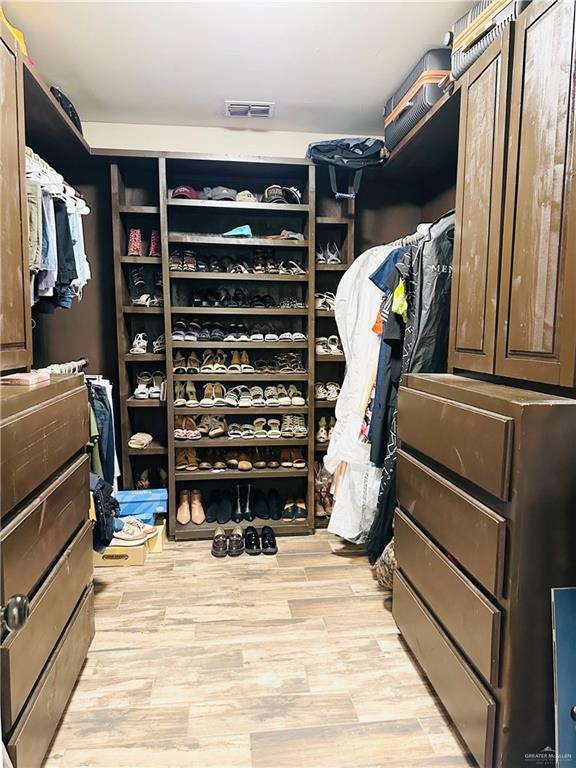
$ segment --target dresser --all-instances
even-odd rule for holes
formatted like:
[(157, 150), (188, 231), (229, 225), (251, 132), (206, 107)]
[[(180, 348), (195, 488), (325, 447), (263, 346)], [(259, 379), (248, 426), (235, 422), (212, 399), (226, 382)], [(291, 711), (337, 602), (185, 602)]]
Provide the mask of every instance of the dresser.
[(576, 433), (576, 400), (448, 375), (407, 375), (399, 393), (398, 434), (401, 441), (397, 464), (398, 502), (395, 518), (395, 548), (398, 566), (394, 581), (393, 614), (404, 639), (437, 693), (472, 755), (482, 768), (518, 768), (528, 763), (524, 757), (554, 746), (553, 654), (550, 588), (576, 584), (576, 479), (573, 438)]
[(30, 615), (23, 628), (15, 632), (4, 632), (0, 648), (2, 735), (15, 768), (34, 768), (41, 765), (83, 664), (94, 632), (92, 573), (92, 523), (88, 520), (89, 500), (89, 459), (85, 452), (88, 435), (88, 409), (86, 388), (81, 376), (58, 376), (36, 387), (0, 386), (0, 503), (1, 531), (0, 596), (3, 604), (14, 594), (26, 594), (30, 601)]

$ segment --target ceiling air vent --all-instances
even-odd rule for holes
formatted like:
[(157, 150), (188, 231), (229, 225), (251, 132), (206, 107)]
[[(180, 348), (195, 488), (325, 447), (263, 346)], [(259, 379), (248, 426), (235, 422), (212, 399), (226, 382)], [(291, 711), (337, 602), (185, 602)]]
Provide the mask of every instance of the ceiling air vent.
[(239, 101), (225, 100), (225, 112), (226, 116), (231, 117), (264, 118), (271, 118), (274, 113), (275, 103), (271, 102), (249, 101)]

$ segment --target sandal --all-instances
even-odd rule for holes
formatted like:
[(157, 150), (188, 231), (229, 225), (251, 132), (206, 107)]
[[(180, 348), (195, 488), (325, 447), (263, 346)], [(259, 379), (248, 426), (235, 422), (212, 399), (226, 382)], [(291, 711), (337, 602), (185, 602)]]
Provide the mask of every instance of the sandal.
[(253, 385), (250, 389), (249, 392), (251, 399), (251, 405), (254, 407), (262, 407), (266, 405), (266, 401), (264, 397), (264, 392), (261, 386), (257, 385)]
[(223, 407), (227, 405), (226, 396), (226, 390), (224, 386), (220, 383), (213, 384), (212, 395), (215, 407)]
[(338, 399), (340, 392), (340, 385), (335, 382), (327, 382), (326, 387), (326, 394), (325, 399), (329, 401), (335, 401)]
[(199, 359), (196, 353), (192, 351), (189, 355), (186, 362), (186, 369), (188, 373), (192, 374), (200, 372), (201, 364)]
[(215, 367), (216, 360), (214, 354), (211, 350), (206, 350), (203, 355), (203, 359), (200, 368), (200, 372), (205, 373), (212, 373), (215, 371)]
[(226, 420), (223, 416), (217, 416), (210, 419), (211, 424), (208, 435), (211, 438), (215, 438), (220, 437), (224, 435), (228, 432), (228, 426)]
[(304, 397), (301, 392), (294, 384), (290, 384), (288, 387), (287, 393), (291, 400), (291, 405), (298, 406), (305, 406), (306, 402)]
[(328, 441), (327, 424), (326, 419), (323, 415), (318, 422), (318, 428), (316, 434), (316, 441), (319, 443), (324, 443)]
[(153, 353), (159, 353), (165, 351), (165, 335), (161, 334), (153, 343)]
[(336, 243), (333, 241), (327, 243), (326, 250), (326, 264), (341, 264), (342, 262), (340, 251)]
[(192, 381), (187, 381), (185, 387), (186, 397), (186, 401), (185, 405), (188, 407), (197, 407), (199, 404), (197, 397), (195, 385)]
[(242, 373), (250, 373), (254, 372), (254, 366), (250, 364), (248, 353), (244, 350), (240, 352), (241, 370)]
[(214, 396), (214, 392), (215, 384), (211, 383), (204, 384), (204, 393), (202, 398), (199, 402), (199, 407), (213, 407), (215, 404)]
[(254, 425), (254, 436), (257, 438), (265, 438), (268, 436), (268, 432), (265, 428), (266, 424), (266, 419), (262, 417), (256, 418), (253, 423)]
[(280, 406), (289, 406), (293, 403), (291, 397), (288, 393), (284, 384), (278, 384), (276, 387), (278, 398), (278, 402)]
[(172, 330), (172, 341), (184, 341), (186, 336), (187, 326), (186, 322), (181, 319), (174, 322)]
[(214, 357), (215, 359), (214, 366), (213, 368), (215, 372), (223, 373), (227, 372), (228, 368), (226, 364), (227, 354), (225, 351), (218, 349)]
[[(152, 379), (153, 383), (149, 390), (149, 397), (152, 399), (165, 399), (166, 378), (163, 372), (157, 371), (152, 372)], [(161, 396), (164, 394), (164, 397)]]
[(233, 423), (228, 426), (228, 436), (231, 438), (238, 438), (242, 437), (242, 429), (241, 425), (237, 423)]
[(232, 352), (230, 365), (227, 367), (227, 371), (231, 373), (236, 372), (240, 373), (242, 371), (241, 360), (241, 354), (237, 349)]
[(277, 387), (272, 385), (265, 388), (264, 394), (265, 398), (265, 405), (271, 407), (275, 407), (280, 405), (277, 388)]
[(271, 439), (277, 439), (281, 437), (280, 424), (280, 420), (275, 418), (271, 419), (268, 419), (267, 424), (268, 426), (267, 437)]
[(198, 341), (199, 336), (202, 329), (200, 324), (197, 321), (191, 320), (185, 330), (185, 340), (194, 342)]
[(238, 404), (239, 407), (252, 407), (253, 403), (251, 395), (251, 390), (245, 385), (239, 386), (240, 394)]
[(228, 390), (226, 394), (225, 399), (226, 404), (232, 407), (237, 407), (239, 402), (242, 386), (239, 385)]
[(182, 271), (184, 267), (183, 266), (183, 259), (181, 254), (176, 250), (175, 250), (170, 253), (169, 258), (169, 271)]
[(332, 350), (327, 338), (328, 337), (317, 337), (315, 341), (315, 351), (317, 355), (321, 355), (332, 354)]
[(145, 450), (152, 443), (153, 439), (151, 434), (142, 432), (138, 432), (131, 436), (128, 443), (129, 447), (135, 449)]
[(150, 386), (153, 382), (153, 377), (149, 372), (145, 371), (138, 374), (137, 377), (137, 385), (132, 396), (138, 400), (150, 398)]
[(322, 382), (315, 383), (315, 400), (327, 400), (327, 389)]
[(300, 449), (296, 448), (292, 448), (291, 451), (293, 466), (296, 469), (306, 469), (306, 462)]
[(185, 250), (182, 256), (182, 269), (185, 271), (197, 271), (197, 261), (194, 254), (193, 250)]
[(255, 436), (255, 429), (254, 425), (249, 423), (241, 424), (241, 438), (246, 439), (253, 439)]
[(187, 401), (185, 395), (185, 384), (182, 382), (174, 382), (174, 399), (173, 403), (174, 407), (181, 407), (186, 405)]
[(285, 415), (282, 420), (281, 431), (281, 437), (290, 439), (294, 437), (295, 435), (293, 417), (292, 415)]
[(173, 359), (173, 372), (176, 374), (186, 374), (187, 371), (186, 360), (182, 353), (179, 350), (175, 355)]
[(336, 335), (332, 335), (327, 338), (327, 343), (330, 349), (330, 354), (343, 354), (342, 346), (341, 348), (340, 343), (340, 338)]
[(293, 468), (293, 463), (292, 454), (290, 448), (282, 448), (280, 452), (280, 463), (281, 467), (288, 468)]
[(130, 352), (132, 354), (146, 354), (148, 347), (148, 337), (146, 333), (142, 332), (136, 334), (134, 338)]

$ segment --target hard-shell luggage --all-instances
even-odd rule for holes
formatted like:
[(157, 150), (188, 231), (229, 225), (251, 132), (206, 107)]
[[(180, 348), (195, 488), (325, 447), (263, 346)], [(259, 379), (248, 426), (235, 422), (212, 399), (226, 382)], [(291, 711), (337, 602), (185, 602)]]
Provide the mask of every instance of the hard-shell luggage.
[(452, 61), (451, 66), (452, 78), (457, 81), (467, 70), (502, 32), (506, 25), (512, 21), (516, 20), (519, 15), (529, 4), (530, 0), (481, 0), (470, 11), (455, 22), (452, 32), (449, 36), (452, 44)]
[(450, 73), (451, 56), (449, 48), (430, 49), (421, 59), (394, 94), (386, 103), (384, 111), (384, 135), (386, 148), (391, 151), (409, 131), (419, 122), (442, 96), (444, 92), (439, 85)]

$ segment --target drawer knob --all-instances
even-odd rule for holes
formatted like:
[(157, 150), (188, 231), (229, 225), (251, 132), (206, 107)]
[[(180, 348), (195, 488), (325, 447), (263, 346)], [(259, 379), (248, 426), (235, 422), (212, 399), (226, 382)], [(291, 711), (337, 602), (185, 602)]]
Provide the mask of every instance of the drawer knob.
[(570, 713), (573, 720), (576, 721), (576, 705), (572, 707)]
[(10, 630), (18, 630), (23, 626), (28, 618), (29, 612), (29, 601), (27, 597), (23, 595), (15, 595), (8, 600), (5, 607), (1, 609), (1, 618)]

